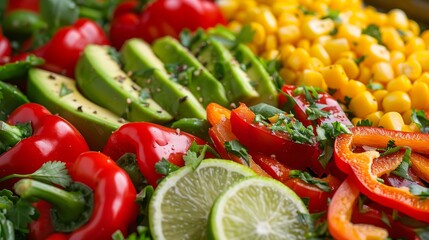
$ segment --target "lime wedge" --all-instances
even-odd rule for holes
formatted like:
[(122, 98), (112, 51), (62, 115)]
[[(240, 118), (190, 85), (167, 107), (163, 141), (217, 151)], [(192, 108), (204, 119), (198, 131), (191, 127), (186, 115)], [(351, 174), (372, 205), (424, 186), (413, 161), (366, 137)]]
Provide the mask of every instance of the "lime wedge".
[(207, 159), (202, 161), (196, 170), (193, 170), (191, 166), (186, 166), (172, 173), (163, 179), (155, 190), (149, 205), (149, 222), (152, 235), (154, 239), (205, 239), (206, 233), (208, 216), (211, 208), (218, 196), (236, 182), (246, 177), (256, 175), (251, 169), (242, 165), (229, 160), (211, 159)]
[(305, 234), (307, 230), (306, 224), (300, 220), (299, 213), (308, 214), (308, 211), (302, 200), (290, 189), (282, 183), (270, 178), (258, 177), (252, 177), (243, 180), (237, 183), (221, 195), (214, 204), (210, 214), (208, 226), (208, 237), (214, 239), (256, 239), (260, 240), (267, 239), (273, 240), (278, 239), (285, 239), (289, 240), (298, 239), (305, 239)]

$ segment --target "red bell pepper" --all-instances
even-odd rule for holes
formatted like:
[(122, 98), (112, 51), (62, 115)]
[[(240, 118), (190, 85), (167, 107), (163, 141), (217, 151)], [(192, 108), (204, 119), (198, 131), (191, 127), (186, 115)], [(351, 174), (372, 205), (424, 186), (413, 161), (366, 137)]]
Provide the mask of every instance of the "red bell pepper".
[[(77, 156), (81, 153), (89, 150), (88, 146), (83, 137), (75, 127), (59, 116), (53, 115), (44, 107), (35, 103), (27, 103), (22, 105), (12, 112), (6, 123), (0, 123), (0, 139), (7, 149), (4, 153), (0, 151), (0, 177), (4, 177), (13, 174), (26, 174), (34, 172), (42, 166), (46, 161), (56, 160), (65, 162), (68, 167), (74, 162)], [(9, 180), (0, 183), (0, 187), (9, 189), (13, 181)], [(28, 128), (17, 127), (21, 124), (28, 124)], [(26, 132), (26, 138), (23, 138), (22, 132)]]
[(109, 239), (116, 230), (120, 230), (126, 236), (129, 227), (134, 225), (137, 217), (138, 210), (138, 206), (135, 202), (137, 193), (127, 173), (123, 170), (111, 159), (107, 156), (99, 152), (84, 152), (76, 158), (76, 160), (70, 168), (70, 175), (74, 182), (71, 185), (69, 190), (64, 190), (54, 186), (31, 179), (24, 179), (17, 182), (14, 187), (16, 193), (25, 199), (42, 199), (52, 204), (52, 223), (56, 232), (63, 232), (63, 234), (53, 234), (53, 236), (61, 237), (65, 239)]
[(4, 37), (0, 31), (0, 65), (7, 63), (9, 61), (12, 50), (10, 42), (5, 36)]
[[(50, 41), (41, 47), (31, 52), (32, 53), (39, 57), (44, 58), (45, 63), (42, 67), (53, 72), (65, 75), (70, 77), (74, 77), (74, 72), (77, 61), (85, 47), (90, 44), (105, 45), (109, 44), (107, 37), (100, 26), (94, 21), (87, 19), (78, 19), (73, 25), (60, 28), (54, 35)], [(13, 57), (13, 61), (24, 60), (30, 53), (25, 53)]]
[[(364, 127), (356, 127), (352, 129), (352, 134), (342, 134), (338, 136), (335, 142), (335, 161), (340, 169), (349, 174), (350, 177), (358, 187), (360, 191), (374, 201), (380, 203), (385, 206), (395, 209), (417, 219), (425, 222), (429, 222), (429, 199), (412, 194), (409, 188), (405, 187), (399, 188), (387, 185), (378, 181), (378, 176), (372, 171), (373, 160), (380, 156), (379, 152), (375, 150), (371, 150), (357, 153), (353, 152), (353, 147), (367, 145), (377, 148), (383, 148), (387, 146), (388, 142), (393, 140), (396, 146), (407, 146), (412, 148), (411, 163), (416, 158), (425, 158), (415, 153), (429, 154), (429, 134), (401, 132), (378, 128)], [(424, 167), (421, 171), (425, 171)]]
[(115, 160), (117, 160), (126, 153), (131, 153), (136, 154), (137, 163), (142, 174), (149, 184), (155, 187), (158, 180), (162, 178), (162, 175), (156, 172), (155, 164), (164, 158), (170, 162), (178, 166), (183, 166), (184, 162), (183, 157), (187, 152), (189, 148), (194, 141), (200, 145), (205, 144), (205, 141), (189, 134), (184, 132), (148, 122), (134, 122), (123, 125), (110, 136), (102, 152)]
[(237, 108), (232, 110), (231, 115), (231, 130), (241, 143), (249, 149), (249, 151), (263, 153), (269, 155), (275, 155), (277, 160), (294, 169), (307, 170), (305, 169), (310, 168), (315, 172), (321, 175), (325, 171), (318, 160), (321, 151), (313, 135), (311, 140), (315, 140), (311, 143), (299, 143), (292, 140), (291, 135), (285, 131), (273, 131), (266, 126), (255, 122), (256, 115), (246, 105), (242, 104)]
[(6, 13), (12, 12), (12, 11), (25, 9), (26, 10), (30, 10), (37, 13), (39, 10), (39, 0), (9, 0), (7, 5), (6, 8)]
[(157, 38), (168, 35), (178, 38), (180, 33), (183, 29), (187, 29), (194, 31), (200, 28), (206, 29), (214, 26), (218, 24), (226, 24), (225, 19), (220, 10), (215, 3), (205, 0), (156, 0), (143, 7), (136, 1), (126, 2), (119, 5), (116, 10), (111, 24), (110, 37), (114, 46), (119, 49), (125, 40), (131, 37), (138, 37), (143, 39), (148, 42), (151, 42)]
[[(286, 105), (291, 104), (293, 105), (292, 111), (297, 119), (302, 122), (304, 126), (309, 126), (311, 125), (315, 127), (324, 123), (339, 122), (347, 126), (353, 126), (349, 119), (339, 104), (337, 100), (336, 100), (326, 92), (318, 92), (317, 97), (313, 100), (316, 107), (325, 112), (330, 113), (326, 116), (323, 116), (314, 120), (309, 119), (308, 109), (310, 108), (312, 103), (307, 98), (311, 96), (306, 96), (304, 91), (297, 92), (297, 87), (293, 85), (283, 85), (282, 90), (283, 94), (279, 94), (279, 106), (283, 109)], [(294, 102), (293, 103), (287, 96), (291, 96)]]

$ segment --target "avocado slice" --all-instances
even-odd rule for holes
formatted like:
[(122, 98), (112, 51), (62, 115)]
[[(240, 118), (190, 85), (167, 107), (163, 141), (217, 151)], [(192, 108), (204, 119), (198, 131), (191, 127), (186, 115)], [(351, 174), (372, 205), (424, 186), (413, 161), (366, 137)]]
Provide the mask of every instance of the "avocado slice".
[(172, 120), (172, 116), (154, 101), (145, 89), (143, 89), (129, 78), (128, 74), (123, 71), (118, 63), (113, 58), (109, 51), (115, 51), (108, 46), (88, 45), (84, 50), (78, 61), (75, 71), (75, 76), (80, 90), (87, 98), (97, 104), (110, 110), (116, 114), (130, 121), (148, 121), (158, 123), (165, 123)]
[(9, 114), (13, 112), (16, 108), (30, 101), (27, 98), (18, 88), (11, 84), (1, 81), (0, 82), (0, 120), (4, 121), (8, 118)]
[(224, 87), (193, 55), (174, 38), (168, 36), (156, 40), (152, 45), (152, 49), (157, 56), (165, 65), (167, 69), (172, 68), (174, 73), (179, 76), (179, 83), (187, 87), (198, 100), (205, 106), (212, 102), (215, 102), (223, 106), (227, 106), (229, 104)]
[(129, 39), (123, 46), (121, 50), (121, 55), (124, 62), (124, 69), (128, 72), (132, 72), (133, 73), (132, 77), (141, 88), (145, 89), (149, 89), (150, 94), (154, 100), (173, 116), (177, 119), (186, 118), (197, 118), (206, 119), (206, 114), (205, 109), (203, 106), (191, 92), (185, 87), (172, 80), (165, 69), (163, 63), (156, 57), (149, 44), (140, 39)]
[(29, 99), (34, 102), (41, 104), (50, 110), (53, 114), (58, 114), (67, 120), (79, 130), (86, 140), (92, 150), (102, 150), (111, 133), (127, 121), (110, 111), (97, 105), (86, 98), (78, 91), (75, 80), (69, 78), (61, 75), (37, 68), (29, 69), (27, 92)]
[(266, 103), (273, 106), (278, 106), (277, 100), (278, 92), (274, 83), (269, 74), (259, 59), (255, 55), (246, 45), (242, 44), (238, 44), (236, 48), (231, 49), (232, 52), (235, 58), (240, 64), (242, 68), (246, 73), (250, 80), (252, 85), (256, 90), (260, 96), (250, 103), (252, 105), (260, 103)]
[(200, 62), (221, 82), (225, 89), (230, 102), (237, 104), (241, 102), (248, 104), (255, 102), (260, 96), (254, 88), (250, 79), (244, 71), (240, 67), (240, 66), (226, 47), (219, 42), (218, 42), (208, 37), (203, 40), (195, 43), (191, 45), (191, 50)]

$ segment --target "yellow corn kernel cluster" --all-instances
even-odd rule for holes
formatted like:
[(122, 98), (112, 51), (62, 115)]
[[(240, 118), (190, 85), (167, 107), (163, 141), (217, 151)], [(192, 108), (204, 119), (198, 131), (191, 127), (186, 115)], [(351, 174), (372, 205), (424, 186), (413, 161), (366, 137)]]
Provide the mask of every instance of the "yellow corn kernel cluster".
[(307, 85), (317, 86), (332, 93), (335, 98), (346, 105), (354, 117), (351, 121), (355, 124), (364, 119), (370, 120), (375, 126), (404, 131), (418, 131), (416, 125), (411, 122), (412, 109), (429, 110), (429, 31), (420, 32), (419, 24), (408, 18), (402, 10), (396, 9), (383, 13), (369, 6), (364, 6), (362, 0), (221, 0), (217, 2), (228, 20), (228, 27), (234, 31), (238, 31), (245, 25), (250, 25), (255, 34), (249, 46), (259, 56), (270, 60), (277, 59), (283, 64), (280, 73), (286, 84)]

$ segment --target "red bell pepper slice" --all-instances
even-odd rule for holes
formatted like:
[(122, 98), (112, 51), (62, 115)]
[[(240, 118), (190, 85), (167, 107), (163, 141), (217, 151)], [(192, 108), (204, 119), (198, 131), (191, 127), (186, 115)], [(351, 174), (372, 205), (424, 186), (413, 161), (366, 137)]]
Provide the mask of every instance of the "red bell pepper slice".
[[(373, 150), (357, 153), (353, 152), (353, 147), (358, 146), (369, 145), (376, 148), (384, 148), (390, 140), (394, 141), (396, 146), (407, 146), (411, 147), (413, 152), (425, 154), (429, 154), (429, 134), (402, 132), (378, 128), (364, 127), (356, 127), (352, 129), (352, 134), (342, 134), (338, 136), (335, 142), (335, 161), (340, 169), (349, 174), (350, 178), (355, 182), (361, 192), (374, 201), (378, 202), (385, 206), (395, 209), (417, 219), (425, 222), (429, 222), (429, 199), (423, 199), (420, 197), (412, 194), (408, 188), (398, 188), (386, 185), (377, 180), (378, 176), (372, 171), (373, 160), (380, 156), (379, 151)], [(412, 156), (411, 159), (415, 158), (417, 156)]]
[(291, 96), (295, 103), (293, 103), (293, 112), (296, 118), (303, 123), (304, 127), (305, 126), (313, 125), (315, 127), (324, 123), (339, 122), (347, 126), (353, 126), (349, 119), (341, 107), (337, 100), (336, 100), (326, 92), (319, 92), (315, 103), (321, 110), (329, 113), (328, 116), (319, 118), (313, 121), (308, 119), (307, 109), (309, 108), (311, 104), (303, 93), (298, 94), (294, 91), (296, 91), (297, 87), (293, 85), (284, 85), (282, 88), (282, 92), (286, 94), (279, 94), (279, 104), (280, 108), (284, 108), (286, 105), (291, 103), (286, 95)]
[[(325, 171), (318, 160), (321, 151), (316, 141), (312, 144), (300, 143), (293, 141), (287, 132), (279, 131), (273, 131), (264, 125), (255, 123), (255, 114), (245, 105), (241, 103), (238, 108), (232, 110), (231, 115), (231, 127), (232, 131), (239, 141), (251, 151), (254, 152), (259, 152), (270, 155), (274, 154), (277, 160), (294, 169), (307, 170), (305, 169), (310, 168), (319, 175)], [(259, 141), (255, 141), (256, 138)]]
[[(28, 137), (20, 140), (8, 150), (0, 155), (0, 177), (4, 177), (13, 174), (28, 174), (33, 172), (40, 168), (46, 161), (56, 160), (65, 162), (68, 167), (73, 163), (78, 155), (89, 150), (89, 148), (83, 137), (75, 127), (59, 116), (53, 115), (44, 107), (35, 103), (27, 103), (22, 105), (12, 112), (7, 121), (8, 124), (13, 125), (31, 123), (32, 134)], [(1, 188), (10, 188), (14, 180), (9, 180), (0, 183)], [(0, 135), (8, 134), (0, 129)]]
[(334, 238), (340, 240), (345, 240), (354, 239), (358, 240), (371, 239), (386, 239), (388, 236), (388, 232), (382, 228), (367, 224), (354, 224), (350, 221), (354, 207), (360, 193), (358, 188), (354, 184), (354, 179), (347, 178), (340, 186), (337, 190), (332, 199), (328, 211), (328, 225), (329, 231)]
[(116, 160), (126, 153), (132, 153), (136, 154), (137, 163), (141, 172), (150, 185), (156, 186), (158, 180), (162, 178), (162, 175), (156, 172), (155, 164), (163, 158), (178, 166), (183, 166), (184, 162), (183, 157), (187, 152), (189, 148), (194, 141), (200, 145), (205, 144), (205, 141), (187, 133), (159, 125), (147, 122), (134, 122), (123, 125), (110, 136), (102, 152)]
[[(69, 191), (63, 190), (57, 187), (43, 183), (30, 179), (25, 179), (18, 181), (15, 185), (15, 192), (23, 198), (32, 199), (41, 199), (51, 203), (54, 213), (51, 224), (55, 227), (54, 230), (58, 232), (68, 232), (59, 234), (51, 232), (48, 239), (62, 238), (67, 239), (109, 239), (115, 231), (120, 230), (125, 236), (129, 228), (135, 224), (138, 212), (138, 206), (135, 201), (137, 193), (131, 180), (126, 172), (122, 169), (111, 159), (107, 156), (99, 152), (84, 152), (78, 156), (73, 164), (70, 168), (70, 175), (75, 184), (80, 184), (79, 187)], [(39, 226), (46, 224), (46, 219), (44, 218), (39, 221), (43, 221)], [(42, 209), (46, 210), (46, 206)]]

